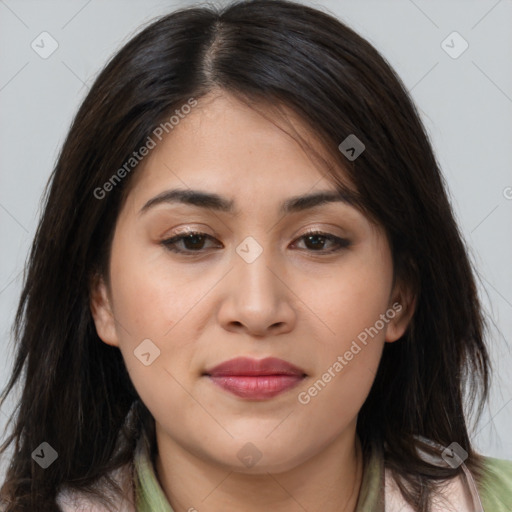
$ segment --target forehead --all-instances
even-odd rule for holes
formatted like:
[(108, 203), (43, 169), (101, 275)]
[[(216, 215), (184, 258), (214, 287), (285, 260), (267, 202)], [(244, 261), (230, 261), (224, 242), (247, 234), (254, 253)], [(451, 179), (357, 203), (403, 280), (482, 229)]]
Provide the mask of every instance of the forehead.
[[(165, 184), (199, 189), (207, 185), (209, 189), (231, 191), (234, 196), (248, 190), (254, 193), (270, 193), (274, 189), (285, 186), (290, 193), (302, 193), (309, 188), (336, 189), (325, 166), (334, 164), (316, 136), (295, 113), (280, 105), (277, 116), (275, 110), (260, 104), (250, 106), (225, 92), (216, 92), (199, 99), (197, 105), (165, 134), (139, 166), (132, 181), (132, 188), (155, 190)], [(348, 185), (348, 180), (337, 163), (338, 173)]]

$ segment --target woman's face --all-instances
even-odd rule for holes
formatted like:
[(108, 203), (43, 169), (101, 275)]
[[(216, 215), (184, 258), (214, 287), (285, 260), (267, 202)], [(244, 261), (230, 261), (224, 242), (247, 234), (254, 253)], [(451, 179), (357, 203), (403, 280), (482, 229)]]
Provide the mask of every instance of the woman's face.
[[(250, 108), (227, 95), (203, 98), (145, 158), (117, 221), (111, 252), (109, 291), (101, 281), (93, 290), (91, 306), (98, 334), (105, 343), (119, 347), (136, 390), (155, 419), (158, 439), (207, 461), (247, 472), (283, 471), (304, 462), (340, 438), (354, 436), (357, 415), (371, 387), (385, 341), (391, 342), (403, 335), (409, 315), (401, 290), (392, 289), (392, 258), (385, 235), (351, 205), (342, 201), (304, 202), (284, 214), (281, 205), (298, 196), (336, 191), (316, 168), (293, 138)], [(300, 372), (284, 375), (283, 367), (272, 365), (265, 376), (234, 368), (231, 373), (208, 373), (214, 366), (237, 357), (260, 359), (271, 357), (290, 362)], [(193, 191), (220, 196), (223, 203), (232, 203), (232, 211), (217, 206), (217, 201), (189, 204), (175, 200), (147, 202), (169, 190)], [(200, 232), (203, 237), (177, 240), (174, 245), (162, 243), (188, 230)], [(313, 229), (333, 238), (305, 235)]]

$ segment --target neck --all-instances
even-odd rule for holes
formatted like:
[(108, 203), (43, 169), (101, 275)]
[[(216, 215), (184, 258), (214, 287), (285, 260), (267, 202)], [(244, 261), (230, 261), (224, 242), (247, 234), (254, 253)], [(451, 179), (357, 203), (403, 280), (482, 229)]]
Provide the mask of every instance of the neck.
[(360, 443), (355, 433), (355, 423), (320, 451), (289, 470), (283, 472), (261, 471), (256, 474), (243, 473), (232, 467), (214, 463), (210, 460), (191, 453), (156, 427), (158, 454), (155, 462), (157, 478), (174, 512), (222, 512), (240, 510), (247, 512), (270, 510), (274, 512), (300, 512), (318, 510), (325, 512), (355, 512), (363, 475), (363, 461)]

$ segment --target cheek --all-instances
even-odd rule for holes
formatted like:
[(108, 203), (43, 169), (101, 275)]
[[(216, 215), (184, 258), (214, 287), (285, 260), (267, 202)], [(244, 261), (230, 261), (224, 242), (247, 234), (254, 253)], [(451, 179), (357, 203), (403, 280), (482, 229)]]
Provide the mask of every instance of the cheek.
[[(371, 257), (366, 258), (362, 254), (352, 259), (331, 279), (326, 282), (326, 286), (320, 289), (316, 288), (315, 295), (309, 298), (316, 304), (311, 308), (318, 311), (323, 322), (328, 328), (328, 336), (324, 339), (327, 350), (334, 349), (339, 351), (347, 349), (352, 341), (374, 325), (379, 319), (381, 314), (385, 314), (388, 307), (392, 281), (392, 270), (385, 254), (382, 258)], [(379, 337), (383, 340), (385, 335), (385, 328), (380, 327)]]
[(190, 328), (187, 315), (201, 296), (200, 290), (184, 282), (183, 276), (171, 271), (159, 262), (151, 261), (134, 251), (130, 254), (116, 260), (116, 266), (112, 265), (112, 287), (115, 292), (113, 299), (116, 307), (117, 331), (119, 339), (119, 347), (132, 382), (139, 395), (154, 417), (164, 421), (169, 412), (178, 408), (185, 414), (190, 401), (179, 382), (186, 385), (184, 377), (187, 373), (193, 356), (193, 342), (194, 332)]
[(332, 419), (335, 415), (343, 423), (356, 416), (368, 395), (376, 374), (385, 340), (386, 328), (391, 318), (386, 316), (392, 280), (392, 270), (390, 257), (387, 253), (378, 252), (373, 248), (367, 253), (361, 252), (347, 263), (321, 291), (317, 289), (315, 295), (310, 298), (316, 305), (311, 307), (320, 312), (322, 323), (328, 327), (327, 336), (319, 335), (314, 343), (317, 356), (316, 372), (305, 386), (300, 390), (304, 393), (299, 397), (299, 402), (318, 418), (318, 423), (324, 431), (334, 426)]
[[(129, 237), (120, 237), (113, 243), (111, 262), (111, 280), (119, 346), (134, 386), (150, 409), (152, 403), (162, 399), (160, 395), (162, 389), (167, 398), (179, 396), (182, 391), (173, 376), (180, 381), (184, 381), (184, 376), (189, 372), (194, 353), (194, 340), (198, 326), (193, 323), (196, 311), (195, 307), (207, 293), (212, 284), (202, 279), (199, 271), (197, 279), (178, 271), (171, 265), (164, 250), (160, 251), (141, 245), (129, 244)], [(147, 367), (144, 360), (151, 361)], [(142, 356), (148, 352), (150, 356)]]
[(333, 313), (327, 320), (335, 334), (315, 340), (315, 351), (316, 359), (315, 372), (298, 392), (297, 401), (311, 420), (321, 434), (327, 438), (333, 438), (338, 434), (340, 429), (352, 422), (357, 416), (368, 395), (376, 375), (385, 341), (385, 324), (379, 323), (380, 315), (385, 312), (385, 302), (380, 298), (371, 297), (367, 294), (360, 294), (361, 301), (355, 300), (354, 295), (349, 293), (350, 300), (339, 299), (337, 303), (338, 307), (338, 314)]
[[(111, 278), (116, 318), (125, 329), (119, 332), (121, 340), (126, 339), (127, 333), (133, 338), (133, 342), (146, 338), (155, 339), (157, 343), (167, 339), (169, 332), (205, 294), (201, 286), (201, 280), (192, 280), (170, 264), (165, 249), (155, 248), (145, 242), (141, 242), (129, 244), (127, 237), (121, 237), (113, 244), (111, 264)], [(132, 240), (137, 240), (135, 235)]]

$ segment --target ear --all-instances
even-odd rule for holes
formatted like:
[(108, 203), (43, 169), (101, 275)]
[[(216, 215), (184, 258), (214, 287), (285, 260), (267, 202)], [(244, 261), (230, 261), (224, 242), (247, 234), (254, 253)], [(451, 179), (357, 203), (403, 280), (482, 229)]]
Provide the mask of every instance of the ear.
[(101, 340), (107, 344), (118, 347), (119, 343), (117, 333), (115, 326), (115, 320), (107, 287), (102, 276), (96, 275), (91, 279), (90, 294), (90, 307), (97, 333)]
[[(402, 337), (410, 323), (416, 307), (417, 298), (412, 291), (410, 286), (402, 282), (397, 281), (391, 295), (387, 316), (391, 318), (387, 326), (385, 342), (394, 342)], [(392, 310), (395, 314), (393, 318), (390, 317)]]

